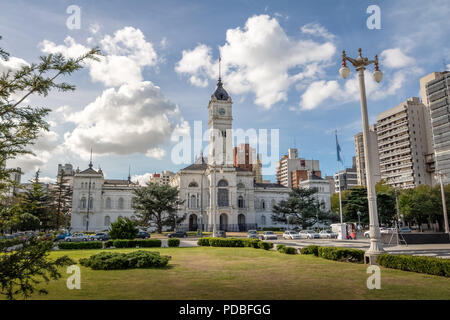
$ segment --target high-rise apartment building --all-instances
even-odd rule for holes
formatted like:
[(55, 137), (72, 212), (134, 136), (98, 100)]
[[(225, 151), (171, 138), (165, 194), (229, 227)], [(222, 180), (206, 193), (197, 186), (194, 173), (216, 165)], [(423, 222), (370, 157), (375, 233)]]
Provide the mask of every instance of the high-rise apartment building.
[(153, 173), (150, 179), (151, 184), (152, 183), (168, 185), (170, 181), (170, 179), (176, 174), (172, 172), (167, 170), (165, 170), (160, 173)]
[(248, 171), (252, 171), (254, 175), (254, 182), (258, 183), (262, 183), (262, 168), (261, 155), (256, 153), (256, 149), (253, 148), (247, 143), (243, 144), (240, 144), (233, 149), (233, 154), (234, 166)]
[(446, 71), (442, 72), (434, 72), (420, 79), (420, 88), (423, 102), (428, 108), (430, 129), (433, 149), (428, 156), (428, 161), (431, 165), (428, 171), (433, 172), (435, 170), (444, 173), (443, 182), (446, 184), (450, 183), (450, 72)]
[(350, 168), (346, 168), (340, 171), (334, 175), (335, 192), (339, 192), (339, 185), (341, 190), (341, 191), (350, 189), (356, 186), (358, 186), (357, 174), (356, 169), (356, 157), (352, 157), (352, 167)]
[(386, 180), (387, 183), (395, 187), (406, 188), (411, 188), (423, 184), (431, 184), (431, 175), (426, 162), (427, 156), (431, 151), (431, 144), (428, 113), (424, 104), (416, 97), (412, 97), (396, 106), (379, 114), (377, 118), (378, 153), (379, 155), (381, 178)]
[(320, 172), (319, 160), (307, 160), (303, 158), (298, 158), (298, 150), (294, 148), (290, 148), (288, 151), (288, 155), (284, 155), (277, 164), (277, 181), (284, 186), (291, 188), (293, 187), (293, 176), (296, 180), (296, 185), (298, 185), (299, 180), (302, 176), (302, 171), (311, 171)]
[[(355, 144), (356, 163), (357, 181), (358, 185), (363, 186), (367, 186), (366, 179), (366, 172), (363, 136), (362, 131), (354, 136)], [(376, 125), (369, 125), (369, 133), (370, 147), (369, 154), (372, 161), (373, 169), (372, 167), (373, 178), (376, 184), (381, 178), (379, 161), (378, 150), (378, 143), (377, 138)]]

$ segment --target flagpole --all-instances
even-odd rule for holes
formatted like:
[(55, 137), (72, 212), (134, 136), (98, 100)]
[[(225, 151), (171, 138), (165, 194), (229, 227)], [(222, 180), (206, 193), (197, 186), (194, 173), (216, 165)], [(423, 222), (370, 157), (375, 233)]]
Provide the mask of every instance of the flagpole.
[(339, 161), (337, 161), (338, 173), (338, 184), (339, 192), (338, 190), (339, 196), (339, 202), (340, 220), (341, 225), (343, 222), (342, 206), (341, 191), (341, 186), (340, 181), (341, 183), (340, 174), (340, 168)]

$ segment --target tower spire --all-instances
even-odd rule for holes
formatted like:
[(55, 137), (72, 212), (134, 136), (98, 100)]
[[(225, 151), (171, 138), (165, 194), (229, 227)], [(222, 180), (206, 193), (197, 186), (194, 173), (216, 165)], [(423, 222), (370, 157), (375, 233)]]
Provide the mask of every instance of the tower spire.
[(90, 160), (89, 164), (89, 168), (91, 168), (91, 170), (93, 166), (92, 161), (92, 148), (91, 146)]
[(129, 165), (128, 180), (128, 182), (131, 182), (131, 165)]
[(218, 81), (221, 82), (221, 56), (219, 53), (219, 77)]

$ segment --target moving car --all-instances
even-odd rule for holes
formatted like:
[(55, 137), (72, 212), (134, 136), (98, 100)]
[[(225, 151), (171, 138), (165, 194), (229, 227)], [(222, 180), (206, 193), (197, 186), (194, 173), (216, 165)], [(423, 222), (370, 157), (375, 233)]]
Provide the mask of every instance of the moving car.
[(136, 237), (136, 238), (145, 239), (151, 238), (150, 237), (150, 233), (143, 231), (139, 231), (137, 236)]
[(285, 239), (300, 239), (300, 237), (298, 233), (294, 231), (293, 231), (288, 230), (284, 232), (282, 236), (284, 240)]
[(337, 238), (337, 233), (335, 233), (330, 230), (323, 230), (319, 232), (319, 237), (321, 238), (325, 238), (330, 239)]
[(260, 238), (262, 239), (260, 240), (277, 240), (277, 235), (272, 231), (264, 231)]
[(255, 230), (249, 230), (247, 235), (247, 239), (248, 238), (258, 239), (259, 237), (258, 232)]
[(403, 227), (399, 228), (399, 233), (411, 233), (411, 229), (408, 227)]
[(169, 239), (170, 238), (185, 238), (187, 237), (187, 233), (184, 231), (177, 231), (172, 233), (171, 233), (167, 235)]
[(72, 234), (67, 232), (65, 233), (59, 233), (57, 236), (57, 240), (63, 240), (67, 237), (72, 236)]
[(89, 240), (106, 241), (110, 239), (110, 237), (108, 233), (104, 232), (98, 232), (94, 235), (90, 236)]
[(76, 242), (87, 241), (89, 240), (89, 236), (85, 235), (82, 233), (78, 233), (71, 236), (66, 237), (64, 240), (64, 241), (71, 242)]
[(312, 230), (303, 230), (299, 232), (299, 234), (300, 238), (305, 239), (316, 239), (320, 238), (319, 234)]

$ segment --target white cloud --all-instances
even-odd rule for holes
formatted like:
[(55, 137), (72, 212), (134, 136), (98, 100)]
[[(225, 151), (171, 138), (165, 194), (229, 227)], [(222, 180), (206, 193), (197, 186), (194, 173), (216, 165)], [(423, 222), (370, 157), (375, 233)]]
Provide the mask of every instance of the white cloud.
[(332, 40), (336, 37), (328, 31), (325, 27), (317, 23), (310, 23), (301, 27), (301, 31), (302, 33), (311, 35), (325, 38), (326, 39)]
[(407, 56), (401, 49), (397, 48), (391, 48), (393, 49), (388, 49), (383, 51), (380, 56), (381, 56), (381, 65), (388, 68), (401, 68), (412, 65), (416, 62), (415, 61), (412, 57)]
[[(157, 62), (157, 54), (153, 47), (152, 43), (146, 41), (144, 35), (141, 30), (130, 27), (124, 27), (114, 33), (114, 36), (106, 35), (100, 42), (100, 47), (105, 56), (100, 57), (100, 62), (90, 61), (88, 63), (92, 80), (97, 82), (101, 82), (108, 86), (119, 86), (126, 83), (137, 83), (142, 81), (142, 68), (148, 66), (155, 66)], [(61, 53), (67, 57), (77, 57), (87, 52), (89, 48), (76, 42), (72, 37), (68, 36), (64, 41), (65, 45), (57, 45), (51, 41), (45, 40), (41, 43), (42, 51), (46, 53)]]
[[(226, 89), (231, 93), (238, 94), (252, 92), (255, 96), (255, 103), (267, 108), (278, 102), (287, 100), (287, 93), (291, 85), (301, 80), (314, 78), (330, 60), (336, 51), (335, 45), (331, 41), (319, 42), (308, 39), (295, 39), (287, 36), (277, 20), (266, 15), (250, 17), (243, 28), (228, 29), (226, 33), (226, 43), (220, 47), (223, 75)], [(218, 75), (218, 60), (213, 61), (211, 48), (204, 44), (200, 44), (192, 50), (184, 50), (175, 68), (176, 72), (190, 76), (189, 80), (191, 84), (198, 86), (207, 86), (210, 79), (216, 79)]]
[(95, 34), (93, 35), (97, 34), (100, 29), (100, 25), (97, 23), (93, 23), (95, 24), (91, 24), (89, 27), (89, 31), (93, 34)]
[(39, 177), (39, 181), (45, 183), (49, 184), (50, 183), (54, 183), (56, 182), (56, 178), (53, 178), (45, 176), (43, 177)]
[(146, 174), (138, 175), (134, 175), (131, 177), (131, 181), (136, 182), (134, 181), (138, 181), (139, 184), (143, 186), (146, 185), (147, 182), (149, 182), (150, 178), (154, 175), (150, 173), (144, 173)]
[(122, 85), (119, 89), (108, 88), (94, 101), (78, 112), (71, 113), (66, 119), (76, 124), (76, 128), (71, 132), (65, 133), (65, 146), (75, 153), (79, 153), (86, 160), (91, 146), (97, 155), (142, 153), (155, 158), (163, 157), (163, 150), (158, 147), (169, 141), (172, 133), (176, 129), (175, 121), (179, 116), (179, 111), (176, 105), (167, 100), (162, 94), (160, 89), (151, 82), (147, 81), (139, 83)]
[(14, 57), (9, 57), (9, 59), (7, 60), (0, 59), (0, 74), (5, 73), (9, 71), (14, 72), (18, 70), (22, 67), (25, 66), (29, 66), (29, 63), (24, 60), (20, 58)]
[(334, 95), (339, 94), (339, 89), (340, 91), (339, 84), (335, 81), (327, 81), (321, 80), (323, 81), (317, 81), (312, 83), (306, 90), (303, 94), (301, 98), (301, 105), (303, 110), (309, 110), (313, 109), (325, 100), (333, 96)]
[(155, 148), (154, 148), (147, 150), (146, 155), (147, 157), (154, 158), (160, 160), (164, 157), (166, 153), (165, 150), (158, 147), (157, 147)]

